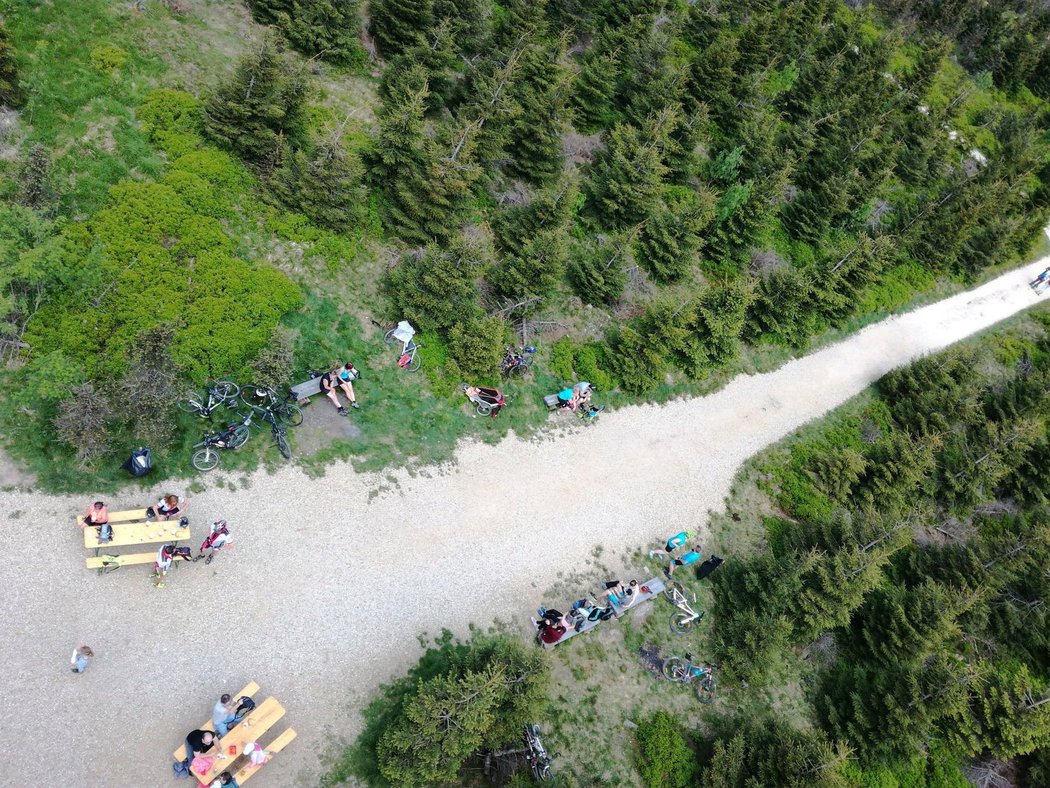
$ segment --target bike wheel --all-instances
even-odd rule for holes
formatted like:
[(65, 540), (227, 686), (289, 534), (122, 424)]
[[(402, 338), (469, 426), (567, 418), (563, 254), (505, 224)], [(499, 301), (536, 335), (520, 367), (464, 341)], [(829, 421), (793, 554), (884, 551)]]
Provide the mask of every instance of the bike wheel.
[(258, 411), (263, 410), (271, 405), (277, 400), (277, 396), (275, 392), (267, 387), (250, 384), (241, 388), (239, 392), (239, 398), (245, 405)]
[(181, 398), (177, 404), (180, 411), (187, 413), (200, 413), (204, 410), (204, 406), (200, 401), (199, 396), (195, 391)]
[(244, 445), (250, 436), (250, 431), (248, 427), (242, 424), (235, 428), (230, 438), (227, 442), (228, 448), (235, 449), (239, 448)]
[(386, 332), (384, 340), (386, 344), (392, 344), (398, 340), (394, 335), (395, 329), (391, 329), (387, 332)]
[(290, 426), (298, 426), (302, 424), (304, 420), (304, 415), (301, 409), (295, 403), (284, 403), (277, 408), (275, 412), (279, 419), (284, 423)]
[(240, 386), (233, 382), (220, 380), (215, 383), (212, 390), (217, 398), (223, 401), (229, 400), (237, 397), (240, 392)]
[(483, 403), (479, 403), (477, 406), (477, 411), (478, 415), (487, 416), (491, 414), (493, 407), (490, 405)]
[(285, 459), (291, 459), (292, 456), (290, 447), (286, 435), (283, 431), (275, 431), (274, 436), (280, 452)]
[(670, 621), (670, 628), (671, 632), (677, 635), (685, 635), (692, 631), (696, 621), (695, 617), (683, 611), (677, 611), (671, 614)]
[(207, 446), (199, 450), (192, 455), (191, 463), (198, 471), (207, 472), (213, 470), (218, 466), (220, 460), (219, 453), (211, 447)]
[(521, 362), (510, 370), (512, 376), (520, 378), (523, 378), (529, 374), (530, 370), (528, 363)]
[(697, 683), (697, 695), (700, 702), (706, 704), (713, 703), (715, 691), (715, 685), (713, 677), (709, 675)]
[(418, 352), (412, 354), (410, 358), (409, 362), (406, 368), (409, 372), (417, 372), (421, 367), (421, 359), (419, 356)]
[(673, 681), (683, 681), (687, 674), (686, 661), (679, 657), (670, 657), (663, 661), (662, 671), (666, 679)]

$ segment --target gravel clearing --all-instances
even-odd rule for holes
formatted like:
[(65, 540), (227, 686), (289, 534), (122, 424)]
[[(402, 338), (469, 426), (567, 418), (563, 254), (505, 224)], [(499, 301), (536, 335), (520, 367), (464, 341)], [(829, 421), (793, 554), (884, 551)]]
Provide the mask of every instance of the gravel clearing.
[[(511, 436), (498, 445), (463, 444), (453, 465), (417, 473), (356, 474), (348, 464), (334, 464), (323, 478), (312, 480), (293, 468), (254, 475), (248, 488), (208, 490), (191, 498), (188, 511), (198, 545), (210, 520), (228, 518), (237, 544), (210, 564), (180, 565), (162, 589), (152, 589), (146, 567), (129, 567), (102, 578), (84, 568), (85, 551), (71, 518), (88, 500), (17, 491), (0, 493), (1, 509), (8, 514), (0, 576), (4, 597), (0, 631), (4, 668), (1, 725), (5, 740), (0, 785), (155, 786), (173, 784), (169, 756), (186, 733), (208, 717), (216, 696), (255, 680), (287, 708), (287, 717), (262, 740), (268, 741), (289, 724), (300, 736), (253, 780), (251, 786), (315, 785), (334, 742), (357, 735), (360, 710), (378, 684), (399, 676), (421, 653), (417, 635), (447, 627), (460, 634), (498, 619), (524, 621), (550, 585), (582, 564), (597, 544), (605, 545), (607, 562), (616, 563), (624, 547), (655, 543), (683, 527), (703, 525), (707, 510), (721, 509), (735, 472), (749, 456), (854, 396), (889, 369), (987, 328), (1041, 300), (1025, 285), (1050, 258), (1001, 276), (980, 288), (869, 327), (855, 336), (764, 375), (741, 376), (712, 396), (655, 406), (630, 407), (603, 415), (599, 424), (527, 442)], [(74, 645), (89, 644), (97, 655), (85, 674), (75, 676), (66, 665)], [(144, 504), (141, 495), (106, 498), (112, 510)]]

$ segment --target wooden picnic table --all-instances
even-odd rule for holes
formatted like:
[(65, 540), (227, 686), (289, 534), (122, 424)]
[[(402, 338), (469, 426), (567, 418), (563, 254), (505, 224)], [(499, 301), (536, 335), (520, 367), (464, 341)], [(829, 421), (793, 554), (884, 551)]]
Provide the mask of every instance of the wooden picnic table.
[[(616, 617), (620, 617), (641, 604), (654, 598), (665, 590), (665, 582), (660, 578), (656, 577), (645, 583), (639, 585), (639, 590), (643, 586), (649, 588), (648, 592), (640, 590), (630, 606), (613, 605)], [(571, 628), (556, 642), (552, 644), (540, 642), (544, 649), (549, 650), (565, 642), (575, 635), (592, 630), (603, 622), (600, 618), (596, 620), (585, 620), (579, 629)]]
[[(208, 786), (224, 771), (230, 768), (238, 757), (243, 753), (244, 745), (256, 741), (285, 715), (285, 710), (275, 698), (269, 696), (253, 710), (242, 722), (235, 726), (220, 740), (217, 753), (211, 769), (205, 774), (192, 773), (203, 785)], [(236, 755), (228, 755), (231, 746), (236, 748)]]
[(84, 546), (97, 552), (101, 548), (105, 548), (153, 543), (167, 543), (183, 541), (190, 539), (190, 530), (188, 526), (180, 526), (178, 519), (168, 521), (156, 521), (136, 523), (126, 522), (111, 523), (113, 539), (100, 544), (98, 527), (90, 526), (84, 529)]

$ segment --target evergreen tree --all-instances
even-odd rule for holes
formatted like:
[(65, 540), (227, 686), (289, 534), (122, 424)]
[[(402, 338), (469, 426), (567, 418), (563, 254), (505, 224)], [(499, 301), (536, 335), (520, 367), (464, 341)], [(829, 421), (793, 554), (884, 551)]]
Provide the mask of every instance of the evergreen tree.
[(477, 279), (491, 262), (491, 252), (481, 242), (457, 235), (451, 241), (447, 249), (429, 246), (420, 252), (407, 254), (387, 275), (386, 286), (400, 313), (412, 322), (428, 330), (446, 331), (458, 323), (465, 323), (482, 317), (482, 311), (477, 302)]
[(370, 31), (381, 54), (388, 59), (413, 47), (424, 44), (426, 35), (435, 22), (434, 7), (434, 0), (370, 0), (369, 5)]
[(367, 209), (368, 195), (362, 182), (363, 168), (357, 157), (346, 152), (338, 138), (331, 138), (323, 141), (311, 150), (299, 148), (291, 152), (275, 175), (273, 183), (274, 194), (288, 207), (305, 215), (318, 225), (339, 231), (354, 227), (361, 222)]
[(601, 40), (584, 56), (580, 72), (576, 80), (572, 100), (579, 128), (586, 132), (595, 132), (611, 124), (616, 115), (613, 104), (619, 78), (622, 71), (621, 51)]
[(876, 239), (863, 234), (848, 252), (834, 254), (824, 259), (819, 266), (811, 283), (810, 295), (815, 310), (832, 322), (842, 322), (856, 311), (858, 300), (865, 289), (875, 283), (884, 269), (891, 253), (892, 244), (886, 236)]
[(568, 42), (564, 38), (554, 45), (530, 44), (523, 54), (520, 75), (512, 90), (512, 95), (521, 108), (520, 114), (514, 119), (508, 132), (507, 149), (511, 157), (506, 169), (509, 175), (535, 183), (542, 183), (556, 177), (562, 170), (564, 158), (562, 146), (562, 136), (568, 127), (569, 115), (567, 103), (570, 96), (570, 74), (562, 64)]
[(787, 176), (787, 170), (783, 169), (772, 173), (767, 177), (742, 184), (738, 189), (726, 190), (716, 206), (716, 220), (714, 228), (708, 240), (707, 257), (713, 268), (732, 274), (737, 273), (747, 260), (752, 246), (769, 222), (777, 205)]
[(635, 393), (640, 393), (650, 390), (660, 383), (667, 370), (667, 362), (661, 351), (653, 342), (651, 337), (640, 332), (638, 327), (628, 324), (612, 332), (607, 340), (609, 349), (608, 357), (611, 369), (625, 390)]
[(294, 48), (306, 54), (341, 64), (358, 64), (364, 61), (364, 51), (359, 39), (360, 27), (359, 16), (360, 0), (248, 0), (248, 5), (257, 21), (275, 25), (284, 35)]
[(308, 82), (302, 68), (288, 59), (272, 39), (268, 39), (244, 56), (231, 79), (216, 88), (205, 103), (205, 128), (214, 139), (230, 148), (247, 161), (257, 164), (272, 163), (277, 159), (284, 143), (295, 143), (303, 137), (305, 126), (305, 105), (308, 94)]
[[(457, 51), (464, 55), (471, 55), (483, 51), (490, 34), (489, 26), (491, 17), (489, 4), (483, 0), (433, 0), (432, 18), (437, 22), (448, 20)], [(537, 7), (537, 13), (542, 13), (542, 3)]]
[(974, 754), (985, 749), (998, 759), (1007, 760), (1023, 753), (1027, 753), (1050, 742), (1050, 693), (1036, 691), (1035, 682), (1024, 665), (1000, 664), (988, 672), (988, 676), (979, 693), (973, 709), (978, 735)]
[(697, 336), (704, 345), (711, 367), (723, 366), (735, 359), (739, 352), (741, 335), (746, 321), (747, 310), (753, 298), (753, 292), (746, 282), (731, 281), (723, 285), (707, 289), (702, 293), (696, 313), (695, 330)]
[(716, 738), (710, 760), (703, 765), (699, 785), (705, 788), (750, 788), (754, 786), (782, 786), (786, 788), (844, 788), (848, 784), (845, 773), (846, 753), (835, 750), (819, 732), (799, 730), (780, 718), (767, 719), (742, 715), (722, 723), (722, 731)]
[(5, 25), (0, 20), (0, 104), (15, 108), (21, 107), (25, 100), (24, 91), (19, 83), (17, 63), (9, 31)]
[(583, 246), (578, 246), (568, 268), (569, 281), (576, 293), (584, 302), (597, 305), (614, 303), (622, 296), (627, 280), (627, 276), (624, 263), (631, 244), (639, 229), (638, 226), (631, 231), (615, 236), (599, 237), (596, 242)]
[(677, 119), (677, 113), (672, 107), (658, 115), (651, 117), (642, 129), (626, 124), (619, 124), (610, 131), (606, 148), (595, 161), (588, 186), (589, 198), (593, 201), (594, 209), (603, 223), (609, 227), (620, 228), (646, 220), (656, 206), (663, 180), (668, 170), (663, 162), (662, 149), (669, 129)]
[(940, 441), (933, 437), (916, 440), (905, 434), (895, 432), (876, 443), (869, 456), (869, 463), (855, 493), (861, 504), (876, 508), (888, 516), (904, 511), (910, 506), (916, 489), (925, 482), (934, 469), (936, 461), (935, 453)]
[(749, 341), (756, 342), (762, 339), (803, 348), (818, 327), (817, 316), (812, 304), (813, 287), (812, 275), (807, 271), (785, 266), (759, 278), (754, 300), (750, 308), (746, 334)]
[(389, 195), (394, 194), (401, 186), (400, 181), (421, 168), (424, 159), (425, 127), (424, 117), (429, 93), (428, 72), (423, 66), (415, 65), (399, 71), (397, 79), (384, 81), (385, 95), (377, 111), (378, 131), (376, 142), (368, 158), (373, 182), (383, 187)]
[(685, 187), (673, 187), (665, 192), (664, 199), (650, 217), (638, 237), (637, 258), (640, 265), (657, 281), (666, 283), (677, 280), (698, 264), (697, 256), (703, 245), (702, 233), (714, 216), (714, 199), (710, 192), (698, 192)]

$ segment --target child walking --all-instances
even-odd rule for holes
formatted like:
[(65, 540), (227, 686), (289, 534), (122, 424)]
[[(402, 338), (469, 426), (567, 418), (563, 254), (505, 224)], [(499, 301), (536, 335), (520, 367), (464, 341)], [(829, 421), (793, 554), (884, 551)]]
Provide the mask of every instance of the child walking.
[(82, 645), (74, 650), (71, 659), (71, 664), (72, 672), (77, 673), (83, 673), (94, 654), (91, 648), (85, 645)]

